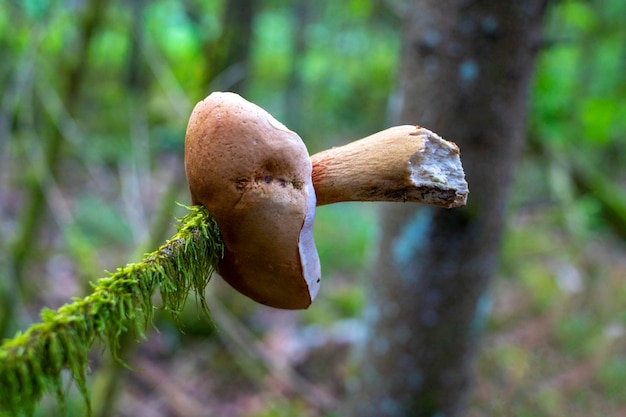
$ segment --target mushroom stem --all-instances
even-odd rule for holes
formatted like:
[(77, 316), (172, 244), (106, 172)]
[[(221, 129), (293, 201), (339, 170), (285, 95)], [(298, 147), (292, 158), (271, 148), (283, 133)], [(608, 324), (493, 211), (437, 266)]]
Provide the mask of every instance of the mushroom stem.
[(360, 201), (418, 202), (448, 208), (458, 207), (465, 205), (469, 191), (460, 159), (459, 149), (454, 143), (446, 141), (436, 134), (418, 126), (405, 125), (393, 127), (340, 147), (336, 147), (323, 151), (312, 156), (312, 178), (317, 197), (317, 206), (340, 202)]

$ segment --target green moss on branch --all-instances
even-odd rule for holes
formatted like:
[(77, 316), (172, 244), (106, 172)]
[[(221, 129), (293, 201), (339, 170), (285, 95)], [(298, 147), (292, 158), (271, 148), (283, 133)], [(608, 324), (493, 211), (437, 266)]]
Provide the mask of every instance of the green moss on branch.
[(76, 299), (55, 311), (45, 310), (41, 314), (42, 321), (0, 344), (0, 414), (7, 412), (12, 416), (23, 416), (32, 415), (37, 401), (46, 392), (53, 392), (62, 408), (65, 404), (62, 371), (68, 370), (87, 404), (87, 410), (91, 413), (86, 381), (89, 350), (96, 338), (104, 340), (115, 356), (120, 335), (131, 330), (142, 338), (151, 321), (154, 308), (152, 297), (155, 290), (159, 289), (164, 309), (170, 311), (176, 319), (190, 292), (194, 290), (203, 311), (209, 314), (204, 295), (204, 290), (212, 273), (223, 253), (223, 247), (216, 223), (204, 207), (195, 206), (181, 219), (178, 232), (156, 251), (146, 255), (143, 261), (120, 268), (115, 272), (95, 283), (93, 293), (82, 299)]

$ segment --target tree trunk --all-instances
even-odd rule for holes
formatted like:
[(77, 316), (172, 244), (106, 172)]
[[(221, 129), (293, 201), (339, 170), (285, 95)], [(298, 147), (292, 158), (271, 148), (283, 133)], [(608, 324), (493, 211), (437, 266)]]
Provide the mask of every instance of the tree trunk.
[(240, 93), (245, 89), (245, 81), (249, 75), (250, 48), (253, 28), (253, 24), (257, 3), (252, 0), (231, 0), (226, 2), (221, 33), (216, 42), (204, 43), (203, 48), (203, 54), (206, 60), (205, 84), (209, 90), (225, 90)]
[(459, 144), (470, 189), (468, 207), (450, 210), (406, 205), (384, 205), (381, 217), (383, 229), (378, 259), (371, 282), (367, 315), (368, 337), (362, 354), (360, 370), (350, 410), (352, 416), (459, 416), (464, 410), (472, 377), (472, 361), (489, 306), (488, 285), (496, 267), (508, 190), (523, 141), (528, 91), (536, 52), (541, 42), (541, 24), (546, 0), (501, 1), (415, 0), (406, 14), (400, 83), (398, 123), (417, 123)]

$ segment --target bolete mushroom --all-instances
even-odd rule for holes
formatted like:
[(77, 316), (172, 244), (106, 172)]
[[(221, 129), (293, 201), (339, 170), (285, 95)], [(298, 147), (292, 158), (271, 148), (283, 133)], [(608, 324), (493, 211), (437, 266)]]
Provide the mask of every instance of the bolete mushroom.
[(317, 293), (321, 277), (320, 264), (312, 233), (316, 202), (316, 197), (312, 182), (312, 166), (307, 149), (300, 137), (258, 106), (233, 93), (221, 93), (215, 92), (197, 104), (190, 118), (185, 139), (185, 167), (193, 204), (203, 204), (216, 220), (224, 241), (225, 253), (218, 265), (218, 272), (231, 286), (259, 303), (283, 309), (300, 309), (308, 307)]
[(190, 118), (185, 141), (185, 167), (193, 204), (203, 204), (216, 220), (224, 241), (225, 253), (218, 265), (218, 273), (234, 288), (256, 301), (269, 306), (286, 309), (308, 308), (318, 291), (320, 282), (320, 264), (312, 233), (316, 206), (344, 201), (388, 201), (417, 202), (449, 208), (466, 204), (468, 188), (456, 145), (419, 126), (396, 126), (343, 146), (330, 149), (309, 157), (306, 147), (299, 136), (279, 122), (266, 111), (236, 94), (215, 92), (196, 105)]

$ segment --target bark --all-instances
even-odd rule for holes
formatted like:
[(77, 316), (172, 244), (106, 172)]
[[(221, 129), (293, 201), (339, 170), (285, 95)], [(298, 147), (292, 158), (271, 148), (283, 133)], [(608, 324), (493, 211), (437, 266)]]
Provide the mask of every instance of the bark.
[(381, 216), (382, 232), (379, 255), (372, 279), (367, 312), (368, 337), (362, 352), (363, 357), (349, 414), (355, 416), (457, 416), (463, 413), (472, 379), (472, 363), (489, 304), (488, 285), (496, 267), (508, 190), (523, 141), (528, 91), (536, 52), (540, 41), (545, 0), (504, 1), (416, 0), (406, 14), (400, 81), (398, 123), (420, 124), (459, 144), (470, 191), (467, 207), (452, 210), (406, 205), (384, 205)]

